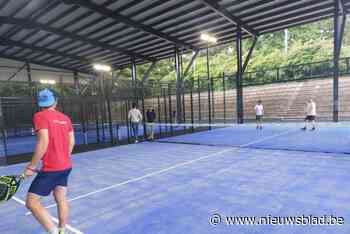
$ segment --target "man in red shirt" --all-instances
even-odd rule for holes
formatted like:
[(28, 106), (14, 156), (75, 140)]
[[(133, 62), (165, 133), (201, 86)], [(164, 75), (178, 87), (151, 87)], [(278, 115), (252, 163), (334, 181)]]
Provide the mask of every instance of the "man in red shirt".
[[(70, 157), (75, 143), (72, 125), (70, 118), (56, 110), (57, 101), (53, 92), (46, 88), (38, 93), (38, 106), (43, 109), (34, 115), (34, 124), (37, 135), (37, 142), (33, 158), (24, 171), (25, 176), (32, 176), (37, 170), (37, 164), (42, 160), (42, 166), (30, 187), (27, 196), (26, 205), (40, 224), (51, 234), (64, 234), (66, 225), (68, 221), (69, 211), (69, 206), (66, 198), (68, 178), (72, 168), (72, 163)], [(44, 196), (48, 196), (52, 191), (57, 205), (59, 222), (58, 227), (54, 224), (48, 211), (41, 203), (40, 198)]]

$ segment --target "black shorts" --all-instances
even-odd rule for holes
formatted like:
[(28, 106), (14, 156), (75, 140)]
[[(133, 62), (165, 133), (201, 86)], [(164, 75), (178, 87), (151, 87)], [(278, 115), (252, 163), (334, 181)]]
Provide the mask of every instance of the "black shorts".
[(47, 196), (58, 186), (60, 186), (67, 187), (68, 183), (68, 178), (71, 171), (71, 169), (66, 169), (68, 170), (49, 172), (39, 172), (33, 181), (30, 187), (28, 192), (33, 193), (40, 196)]
[(263, 119), (263, 115), (256, 115), (256, 120), (259, 121)]
[(306, 116), (305, 120), (308, 121), (314, 121), (316, 118), (317, 117), (313, 115), (310, 115)]

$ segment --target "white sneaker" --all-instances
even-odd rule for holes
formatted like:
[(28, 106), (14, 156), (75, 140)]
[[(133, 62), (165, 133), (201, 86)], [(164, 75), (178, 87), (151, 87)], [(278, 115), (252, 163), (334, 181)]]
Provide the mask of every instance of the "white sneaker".
[(60, 234), (59, 230), (60, 229), (56, 228), (54, 230), (46, 232), (40, 232), (43, 234), (43, 233), (48, 234)]
[(135, 139), (135, 143), (138, 143), (140, 141), (136, 140)]
[(59, 230), (59, 234), (72, 234), (72, 232), (71, 232), (66, 229), (61, 230), (63, 229)]

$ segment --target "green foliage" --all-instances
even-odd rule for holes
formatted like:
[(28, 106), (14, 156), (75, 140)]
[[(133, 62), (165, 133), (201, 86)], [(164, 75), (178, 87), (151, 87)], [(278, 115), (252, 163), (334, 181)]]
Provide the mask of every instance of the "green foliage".
[(24, 83), (20, 82), (14, 83), (16, 82), (4, 82), (0, 83), (0, 89), (1, 95), (2, 97), (21, 96), (26, 96), (30, 94), (30, 90), (28, 86)]
[[(285, 53), (285, 32), (283, 31), (261, 35), (259, 38), (254, 50), (253, 55), (247, 68), (248, 71), (262, 71), (259, 73), (270, 76), (264, 71), (286, 66), (330, 60), (333, 54), (333, 21), (330, 19), (306, 25), (295, 27), (288, 29), (288, 53)], [(214, 47), (209, 49), (210, 63), (210, 75), (213, 77), (221, 76), (223, 73), (228, 74), (234, 74), (237, 66), (236, 62), (235, 43), (227, 44), (228, 45)], [(162, 81), (166, 82), (176, 80), (173, 59), (167, 59), (159, 62), (154, 70), (150, 75), (150, 79), (158, 82)], [(199, 77), (206, 80), (207, 74), (206, 50), (202, 50), (198, 56), (189, 74), (185, 79), (195, 78)], [(345, 29), (344, 40), (342, 51), (342, 56), (345, 57), (349, 55), (350, 49), (350, 30)], [(243, 42), (244, 57), (247, 53), (252, 43), (252, 39), (246, 39)], [(186, 54), (183, 59), (184, 69), (190, 61), (191, 54)], [(139, 70), (141, 74), (144, 69), (140, 68)]]
[[(274, 70), (278, 67), (286, 67), (301, 64), (318, 62), (332, 59), (333, 53), (333, 23), (332, 18), (318, 22), (288, 29), (288, 53), (285, 52), (285, 31), (283, 30), (278, 32), (261, 35), (256, 44), (253, 55), (247, 68), (247, 72), (256, 72), (255, 79), (273, 79), (275, 76)], [(236, 60), (235, 43), (232, 43), (215, 47), (209, 49), (210, 76), (215, 77), (222, 76), (223, 73), (230, 75), (234, 74), (237, 68)], [(151, 73), (149, 79), (154, 83), (175, 81), (176, 78), (175, 71), (174, 59), (165, 59), (158, 62), (155, 68)], [(202, 50), (199, 54), (188, 74), (184, 79), (198, 78), (203, 79), (207, 79), (207, 69), (206, 50)], [(346, 29), (344, 33), (344, 39), (341, 57), (348, 57), (350, 53), (350, 30)], [(138, 79), (141, 80), (144, 74), (150, 65), (146, 64), (138, 66)], [(252, 43), (252, 39), (246, 39), (243, 42), (244, 57), (247, 54)], [(318, 64), (310, 69), (316, 69), (330, 70), (332, 64)], [(121, 72), (121, 78), (131, 79), (131, 71), (128, 67)], [(185, 69), (192, 56), (190, 53), (183, 55), (183, 69)], [(282, 73), (286, 75), (294, 75), (293, 69), (285, 68)]]

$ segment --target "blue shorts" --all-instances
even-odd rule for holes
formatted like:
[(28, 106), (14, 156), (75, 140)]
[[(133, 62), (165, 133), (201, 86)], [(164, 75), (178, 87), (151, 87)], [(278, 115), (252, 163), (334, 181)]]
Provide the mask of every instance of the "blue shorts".
[(67, 187), (68, 183), (68, 178), (71, 171), (71, 169), (66, 169), (68, 170), (49, 172), (39, 172), (33, 181), (30, 187), (28, 192), (41, 196), (47, 196), (58, 186), (60, 186)]

